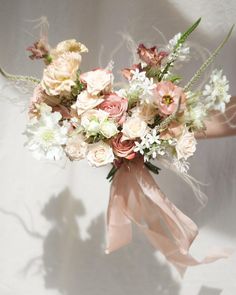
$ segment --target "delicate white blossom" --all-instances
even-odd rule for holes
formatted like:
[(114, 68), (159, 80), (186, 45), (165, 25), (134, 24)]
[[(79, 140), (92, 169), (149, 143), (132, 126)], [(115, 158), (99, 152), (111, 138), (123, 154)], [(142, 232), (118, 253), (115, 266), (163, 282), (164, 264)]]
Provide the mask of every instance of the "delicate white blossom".
[(204, 88), (203, 94), (205, 97), (205, 101), (206, 107), (210, 110), (217, 110), (221, 112), (225, 112), (225, 107), (226, 103), (229, 103), (231, 97), (228, 92), (229, 88), (229, 83), (225, 75), (223, 75), (222, 70), (218, 70), (216, 69), (211, 73), (209, 84), (205, 85), (205, 90)]
[(166, 50), (170, 53), (168, 57), (168, 61), (170, 61), (174, 60), (183, 62), (184, 61), (188, 61), (190, 57), (190, 48), (185, 44), (183, 44), (179, 45), (178, 49), (176, 51), (175, 47), (179, 41), (181, 37), (182, 33), (178, 33), (171, 39), (166, 47)]
[(27, 145), (30, 151), (32, 151), (35, 158), (39, 160), (44, 158), (51, 160), (60, 160), (64, 154), (63, 145), (65, 145), (67, 141), (67, 128), (64, 126), (60, 126), (59, 122), (62, 117), (60, 113), (56, 112), (52, 113), (51, 111), (51, 107), (45, 106), (41, 110), (41, 116), (38, 118), (34, 117), (34, 118), (30, 120), (27, 126), (25, 134), (28, 138)]
[(128, 97), (126, 98), (140, 100), (141, 103), (145, 102), (150, 104), (153, 100), (153, 90), (155, 89), (156, 85), (153, 80), (153, 78), (148, 78), (145, 71), (141, 71), (141, 72), (137, 69), (133, 70), (131, 70), (131, 74), (132, 74), (131, 78), (129, 81), (129, 87), (126, 89), (121, 89), (115, 93), (122, 97)]
[(175, 145), (175, 140), (171, 139), (166, 140), (162, 140), (156, 130), (157, 129), (153, 129), (148, 132), (141, 138), (141, 142), (135, 142), (135, 147), (134, 151), (139, 153), (144, 156), (144, 161), (150, 161), (148, 160), (155, 159), (159, 154), (159, 156), (163, 156), (168, 152), (168, 148), (174, 145)]

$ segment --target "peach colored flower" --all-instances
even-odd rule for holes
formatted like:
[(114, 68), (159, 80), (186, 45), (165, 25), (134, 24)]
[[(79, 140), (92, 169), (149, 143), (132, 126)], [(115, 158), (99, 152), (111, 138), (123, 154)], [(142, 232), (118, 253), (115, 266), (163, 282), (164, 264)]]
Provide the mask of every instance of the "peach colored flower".
[(177, 110), (179, 104), (180, 102), (180, 111), (182, 111), (183, 110), (185, 106), (186, 96), (184, 93), (182, 88), (177, 86), (171, 82), (169, 81), (164, 81), (157, 83), (157, 86), (154, 92), (154, 94), (156, 99), (155, 103), (156, 103), (158, 107), (160, 112), (164, 115), (169, 115), (173, 113)]
[(160, 138), (164, 140), (167, 140), (173, 138), (178, 138), (182, 134), (184, 129), (184, 125), (181, 123), (177, 122), (173, 122), (168, 126), (169, 127), (160, 133)]
[(67, 143), (66, 144), (65, 151), (68, 157), (72, 160), (80, 160), (85, 158), (87, 153), (88, 148), (88, 144), (85, 141), (84, 137), (80, 134), (73, 134), (72, 136), (68, 137)]
[(74, 39), (68, 39), (70, 40), (66, 40), (59, 43), (58, 44), (55, 49), (52, 49), (50, 53), (51, 57), (54, 59), (58, 58), (61, 55), (67, 52), (75, 52), (79, 53), (88, 52), (88, 50), (85, 45), (79, 42), (78, 42)]
[(82, 91), (77, 97), (77, 100), (73, 106), (71, 107), (76, 110), (78, 116), (79, 116), (89, 109), (93, 109), (94, 108), (98, 105), (102, 103), (104, 100), (104, 99), (93, 96), (90, 94), (85, 90), (86, 91)]
[(62, 55), (52, 62), (44, 71), (43, 78), (41, 84), (43, 88), (48, 95), (54, 95), (67, 94), (71, 92), (71, 87), (75, 85), (75, 81), (77, 78), (77, 72), (79, 68), (81, 60), (81, 57), (79, 53), (71, 52), (67, 52)]
[(87, 158), (90, 165), (93, 166), (98, 167), (103, 166), (109, 163), (112, 163), (114, 159), (114, 155), (111, 147), (107, 144), (101, 141), (100, 142), (93, 144), (92, 143), (89, 147), (89, 151), (87, 155)]
[(134, 140), (122, 140), (123, 133), (119, 133), (111, 142), (114, 154), (119, 157), (128, 159), (129, 160), (133, 159), (136, 155), (136, 154), (134, 151), (135, 144)]
[(109, 95), (104, 97), (104, 101), (98, 106), (98, 108), (107, 112), (108, 114), (109, 112), (109, 117), (119, 124), (123, 124), (124, 120), (125, 122), (127, 107), (128, 109), (128, 101), (126, 98), (122, 98), (117, 95), (118, 94), (113, 93)]
[(178, 160), (184, 158), (186, 161), (187, 159), (187, 158), (193, 155), (196, 150), (196, 146), (197, 142), (194, 136), (194, 133), (192, 132), (188, 132), (187, 127), (179, 138), (177, 142), (176, 147), (177, 156)]
[(84, 73), (80, 75), (80, 78), (82, 82), (87, 84), (87, 92), (94, 96), (99, 95), (102, 91), (103, 95), (104, 93), (108, 93), (111, 91), (113, 79), (113, 76), (111, 72), (103, 69), (98, 69), (96, 70)]

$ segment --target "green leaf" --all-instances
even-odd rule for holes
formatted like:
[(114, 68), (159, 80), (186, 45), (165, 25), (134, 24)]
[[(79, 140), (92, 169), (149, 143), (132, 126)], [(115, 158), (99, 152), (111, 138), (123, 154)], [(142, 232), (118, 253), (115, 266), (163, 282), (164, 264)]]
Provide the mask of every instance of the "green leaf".
[(149, 170), (155, 174), (157, 174), (158, 175), (161, 170), (161, 169), (150, 162), (145, 162), (144, 164)]
[(106, 178), (108, 181), (109, 179), (109, 183), (110, 182), (113, 180), (114, 176), (118, 169), (118, 168), (113, 165)]
[(194, 75), (184, 88), (184, 92), (192, 90), (191, 89), (191, 88), (201, 76), (202, 74), (213, 61), (225, 44), (226, 44), (230, 37), (234, 28), (234, 25), (233, 25), (224, 39), (211, 55), (209, 57), (202, 65), (199, 69)]
[[(177, 43), (174, 48), (173, 53), (176, 53), (182, 44), (186, 41), (188, 37), (198, 26), (201, 21), (201, 18), (199, 18), (188, 30), (183, 33)], [(161, 81), (166, 73), (168, 73), (169, 68), (173, 65), (173, 63), (176, 59), (176, 58), (167, 63), (167, 64), (163, 70), (160, 74), (158, 81)]]

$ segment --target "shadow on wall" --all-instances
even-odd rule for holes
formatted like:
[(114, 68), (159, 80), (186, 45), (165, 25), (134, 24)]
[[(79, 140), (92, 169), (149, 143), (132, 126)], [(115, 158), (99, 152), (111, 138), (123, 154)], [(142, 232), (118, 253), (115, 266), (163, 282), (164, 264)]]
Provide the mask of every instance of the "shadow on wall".
[(102, 215), (93, 220), (88, 230), (90, 238), (85, 240), (81, 240), (80, 231), (76, 219), (82, 216), (85, 212), (82, 203), (71, 195), (67, 188), (62, 193), (55, 197), (52, 197), (45, 207), (42, 213), (46, 219), (52, 223), (52, 226), (44, 240), (43, 257), (42, 256), (45, 273), (45, 284), (46, 288), (59, 290), (61, 294), (74, 295), (90, 295), (94, 294), (99, 295), (111, 295), (130, 294), (141, 295), (145, 294), (174, 295), (179, 295), (179, 288), (178, 283), (173, 280), (168, 266), (157, 261), (153, 251), (141, 238), (135, 237), (136, 241), (135, 246), (128, 246), (110, 255), (105, 254), (102, 246), (104, 243), (104, 219)]
[(200, 291), (198, 295), (220, 295), (222, 292), (223, 291), (219, 289), (211, 288), (203, 286)]

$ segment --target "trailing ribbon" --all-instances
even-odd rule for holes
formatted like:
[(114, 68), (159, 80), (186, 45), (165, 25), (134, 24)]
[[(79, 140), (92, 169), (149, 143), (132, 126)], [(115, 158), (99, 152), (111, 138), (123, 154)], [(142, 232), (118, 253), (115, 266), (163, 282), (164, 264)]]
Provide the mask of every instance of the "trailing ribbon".
[(122, 165), (117, 172), (114, 178), (111, 186), (110, 199), (107, 216), (107, 246), (106, 253), (110, 253), (131, 242), (132, 238), (132, 222), (136, 224), (143, 232), (147, 237), (153, 246), (161, 252), (177, 269), (182, 276), (184, 274), (188, 266), (193, 266), (212, 262), (222, 258), (228, 258), (229, 252), (225, 250), (207, 256), (202, 261), (198, 261), (189, 254), (189, 248), (199, 232), (195, 223), (181, 211), (163, 194), (140, 158), (138, 160), (130, 161)]

